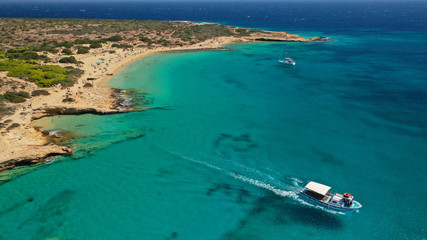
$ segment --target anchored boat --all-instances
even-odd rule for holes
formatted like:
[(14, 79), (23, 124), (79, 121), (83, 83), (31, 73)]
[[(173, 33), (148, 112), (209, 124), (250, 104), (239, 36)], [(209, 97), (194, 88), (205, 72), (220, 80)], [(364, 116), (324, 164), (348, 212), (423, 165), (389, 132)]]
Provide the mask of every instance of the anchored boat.
[[(283, 55), (283, 51), (279, 57), (279, 61), (278, 59), (279, 64), (290, 66), (292, 66), (296, 65), (296, 62), (292, 59), (288, 57), (286, 56), (288, 56), (288, 52), (285, 52)], [(287, 46), (286, 44), (285, 49)]]
[(287, 65), (291, 65), (294, 66), (296, 64), (294, 60), (290, 58), (286, 58), (283, 60), (282, 60), (277, 61), (281, 64)]
[(348, 193), (346, 193), (343, 195), (337, 193), (333, 194), (328, 191), (332, 188), (331, 187), (318, 183), (311, 181), (305, 187), (300, 193), (305, 196), (309, 201), (317, 205), (323, 206), (323, 207), (337, 211), (345, 213), (351, 213), (361, 208), (363, 206), (359, 202), (355, 201), (352, 196)]

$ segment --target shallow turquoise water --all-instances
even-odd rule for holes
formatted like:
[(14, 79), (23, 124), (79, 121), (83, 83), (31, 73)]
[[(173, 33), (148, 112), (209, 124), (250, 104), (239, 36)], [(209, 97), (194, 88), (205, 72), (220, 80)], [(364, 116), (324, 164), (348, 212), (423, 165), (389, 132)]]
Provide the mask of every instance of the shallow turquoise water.
[[(425, 221), (427, 213), (424, 203), (427, 195), (425, 178), (427, 149), (426, 113), (426, 70), (419, 60), (425, 60), (426, 52), (418, 47), (426, 36), (414, 34), (410, 39), (397, 33), (375, 37), (378, 43), (370, 37), (334, 36), (332, 43), (291, 44), (266, 43), (229, 45), (230, 51), (185, 52), (152, 55), (129, 66), (111, 81), (111, 87), (136, 89), (138, 94), (132, 96), (138, 101), (148, 102), (152, 110), (109, 116), (60, 116), (49, 119), (54, 122), (50, 129), (71, 130), (76, 137), (69, 143), (75, 146), (76, 154), (73, 158), (64, 158), (21, 176), (0, 186), (0, 236), (6, 239), (45, 239), (51, 237), (61, 237), (65, 239), (327, 239), (335, 238), (356, 239), (422, 239), (426, 234)], [(364, 205), (361, 211), (351, 215), (343, 215), (312, 207), (301, 201), (297, 193), (310, 179), (330, 185), (340, 192), (350, 192)], [(298, 64), (292, 68), (277, 65), (277, 56), (285, 49)]]

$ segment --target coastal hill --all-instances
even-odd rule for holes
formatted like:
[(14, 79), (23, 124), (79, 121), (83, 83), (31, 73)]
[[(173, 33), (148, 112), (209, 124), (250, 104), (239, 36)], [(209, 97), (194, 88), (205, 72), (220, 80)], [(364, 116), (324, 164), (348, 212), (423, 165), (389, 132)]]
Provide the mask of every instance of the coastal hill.
[(218, 37), (233, 37), (237, 39), (247, 40), (264, 39), (264, 40), (275, 39), (279, 41), (299, 41), (304, 42), (312, 40), (305, 39), (297, 35), (280, 32), (263, 31), (254, 29), (247, 29), (209, 23), (201, 23), (166, 21), (98, 20), (84, 19), (12, 19), (2, 18), (0, 21), (0, 39), (3, 48), (12, 49), (10, 48), (31, 47), (39, 51), (55, 52), (61, 48), (66, 48), (72, 50), (77, 50), (89, 45), (93, 48), (99, 48), (101, 44), (110, 43), (117, 43), (113, 46), (117, 48), (140, 47), (174, 47), (192, 45), (211, 39)]
[(308, 42), (325, 41), (325, 38), (316, 37), (308, 39), (290, 33), (255, 30), (208, 23), (161, 21), (99, 20), (77, 19), (35, 19), (1, 18), (0, 23), (0, 144), (4, 150), (0, 151), (0, 171), (38, 162), (57, 155), (72, 154), (71, 148), (54, 144), (50, 135), (39, 131), (37, 126), (32, 125), (32, 120), (60, 114), (81, 114), (85, 113), (108, 114), (132, 111), (133, 109), (124, 103), (124, 91), (102, 87), (118, 71), (135, 60), (156, 52), (213, 49), (222, 49), (227, 43), (242, 42), (270, 41)]

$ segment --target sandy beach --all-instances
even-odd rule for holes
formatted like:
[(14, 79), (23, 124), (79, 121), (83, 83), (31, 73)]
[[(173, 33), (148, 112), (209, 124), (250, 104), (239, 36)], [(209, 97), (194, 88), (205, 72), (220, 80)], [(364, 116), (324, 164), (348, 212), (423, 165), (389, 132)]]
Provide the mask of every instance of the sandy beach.
[[(49, 88), (50, 95), (33, 97), (24, 103), (18, 105), (18, 110), (12, 115), (7, 117), (8, 121), (19, 123), (18, 127), (0, 133), (0, 144), (2, 148), (0, 155), (0, 172), (21, 165), (26, 165), (42, 161), (54, 156), (72, 154), (72, 149), (69, 147), (59, 146), (53, 143), (41, 132), (33, 126), (32, 120), (48, 116), (63, 114), (81, 114), (85, 113), (102, 114), (112, 114), (131, 111), (133, 109), (119, 108), (120, 100), (114, 94), (115, 90), (105, 86), (111, 78), (124, 68), (135, 61), (154, 53), (162, 52), (179, 51), (221, 49), (230, 43), (245, 42), (253, 42), (263, 40), (267, 37), (273, 40), (306, 42), (319, 41), (319, 38), (305, 39), (297, 35), (276, 32), (266, 36), (261, 34), (244, 37), (218, 37), (196, 44), (177, 47), (157, 47), (153, 48), (141, 47), (126, 49), (119, 49), (106, 46), (97, 49), (92, 52), (75, 56), (80, 64), (58, 64), (62, 66), (72, 66), (81, 69), (84, 73), (73, 86), (64, 89), (59, 86)], [(26, 86), (27, 90), (38, 89), (34, 83), (15, 78), (8, 77), (8, 79), (21, 82)], [(48, 57), (58, 60), (61, 56), (52, 54)], [(71, 102), (63, 102), (63, 98), (73, 98)], [(6, 78), (6, 73), (1, 71), (2, 76)], [(89, 82), (92, 87), (85, 87)]]

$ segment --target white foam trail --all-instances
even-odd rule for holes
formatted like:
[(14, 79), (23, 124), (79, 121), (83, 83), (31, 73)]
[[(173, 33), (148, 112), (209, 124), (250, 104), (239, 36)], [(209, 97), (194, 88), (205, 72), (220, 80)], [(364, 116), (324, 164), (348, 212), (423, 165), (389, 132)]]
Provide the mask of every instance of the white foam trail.
[(242, 175), (231, 172), (227, 174), (230, 176), (231, 176), (236, 179), (241, 181), (246, 182), (251, 184), (271, 191), (277, 195), (284, 197), (290, 197), (296, 199), (298, 198), (297, 194), (295, 192), (291, 191), (287, 191), (280, 189), (277, 188), (267, 183), (265, 183), (261, 181), (249, 178)]
[(300, 187), (299, 184), (303, 182), (302, 181), (296, 178), (292, 178), (294, 177), (290, 178), (291, 179), (294, 186), (296, 187)]
[(171, 153), (180, 157), (184, 159), (198, 164), (203, 165), (216, 170), (223, 171), (225, 171), (221, 168), (204, 162), (198, 161), (188, 157), (184, 156), (181, 155), (176, 153), (170, 152)]
[[(296, 193), (300, 192), (297, 189), (293, 190), (286, 190), (280, 189), (272, 185), (259, 180), (250, 178), (234, 172), (228, 171), (219, 167), (210, 164), (205, 162), (200, 161), (169, 151), (169, 152), (182, 158), (189, 161), (217, 170), (223, 172), (229, 176), (241, 181), (270, 191), (279, 196), (284, 197), (289, 197), (297, 201), (301, 204), (328, 212), (334, 214), (340, 214), (344, 215), (344, 213), (334, 211), (330, 209), (325, 208), (321, 206), (311, 204), (307, 202), (300, 198), (300, 196)], [(299, 184), (303, 182), (296, 178), (291, 178), (295, 187), (300, 188)], [(270, 179), (271, 178), (275, 180), (274, 178), (268, 175)], [(263, 172), (262, 175), (266, 175)]]
[(282, 183), (284, 182), (279, 181), (270, 175), (263, 172), (257, 169), (254, 169), (244, 165), (234, 162), (232, 162), (233, 165), (243, 170), (243, 172), (246, 172), (255, 173), (256, 177), (257, 176), (263, 177), (261, 178), (269, 181), (267, 182), (273, 182), (274, 185), (276, 185), (276, 188), (283, 187), (287, 187)]
[[(182, 158), (192, 162), (206, 166), (212, 169), (218, 170), (224, 172), (228, 175), (234, 178), (243, 182), (249, 183), (251, 184), (271, 191), (277, 195), (284, 197), (291, 197), (295, 199), (299, 198), (298, 197), (296, 193), (292, 191), (286, 191), (275, 187), (267, 183), (254, 179), (246, 177), (240, 174), (225, 170), (219, 167), (203, 162), (184, 156), (177, 154), (175, 154)], [(273, 179), (275, 179), (270, 176), (268, 177)], [(266, 174), (261, 173), (264, 175)]]

